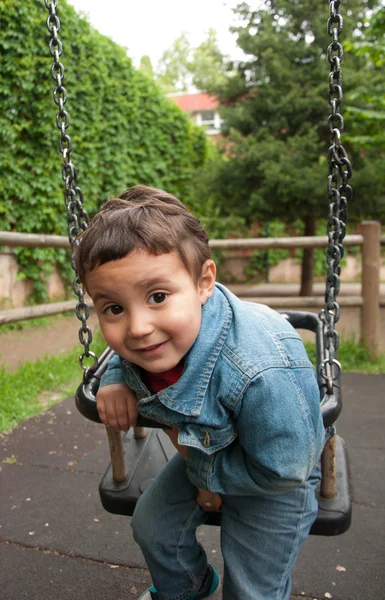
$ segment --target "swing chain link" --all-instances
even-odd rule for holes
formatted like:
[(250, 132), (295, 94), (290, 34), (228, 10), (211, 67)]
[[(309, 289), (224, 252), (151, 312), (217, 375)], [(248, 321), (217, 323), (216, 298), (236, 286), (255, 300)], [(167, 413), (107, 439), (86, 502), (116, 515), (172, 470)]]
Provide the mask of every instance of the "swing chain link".
[[(64, 198), (67, 211), (68, 229), (68, 238), (72, 249), (79, 231), (84, 231), (88, 226), (89, 221), (87, 213), (83, 207), (83, 195), (81, 189), (77, 185), (77, 170), (71, 159), (72, 143), (71, 139), (67, 132), (69, 125), (69, 114), (64, 108), (67, 98), (67, 93), (63, 83), (65, 72), (64, 67), (60, 60), (63, 48), (62, 43), (58, 37), (58, 33), (60, 29), (60, 21), (56, 13), (56, 9), (58, 5), (58, 0), (44, 0), (45, 5), (49, 12), (46, 23), (51, 36), (49, 44), (49, 51), (54, 60), (51, 69), (51, 73), (56, 85), (53, 93), (54, 101), (59, 110), (56, 115), (56, 125), (60, 131), (59, 148), (63, 158), (62, 175), (65, 186)], [(91, 357), (94, 362), (93, 366), (98, 362), (97, 356), (89, 349), (92, 341), (92, 332), (86, 323), (89, 316), (89, 309), (84, 299), (85, 293), (84, 288), (77, 274), (72, 253), (71, 260), (71, 265), (75, 273), (73, 288), (74, 292), (78, 299), (76, 310), (76, 315), (82, 324), (79, 330), (79, 341), (84, 347), (84, 351), (79, 358), (80, 365), (85, 372), (88, 368), (83, 363), (85, 358)]]
[(345, 237), (348, 205), (352, 198), (352, 189), (348, 182), (352, 174), (352, 168), (346, 152), (341, 142), (341, 133), (344, 127), (344, 120), (339, 111), (343, 98), (343, 92), (341, 72), (341, 63), (343, 59), (343, 48), (339, 40), (339, 36), (343, 28), (343, 19), (339, 12), (340, 0), (330, 0), (330, 14), (327, 26), (328, 32), (332, 40), (327, 50), (327, 56), (331, 69), (329, 76), (329, 102), (331, 109), (331, 113), (328, 119), (328, 124), (331, 136), (331, 145), (328, 152), (328, 161), (329, 165), (328, 184), (329, 213), (327, 226), (328, 240), (328, 247), (326, 256), (327, 268), (325, 300), (325, 307), (320, 316), (324, 324), (325, 338), (325, 346), (328, 356), (321, 366), (321, 375), (326, 381), (328, 393), (333, 393), (333, 381), (338, 378), (341, 371), (341, 366), (337, 359), (337, 352), (340, 342), (338, 333), (335, 328), (340, 316), (340, 308), (337, 302), (337, 296), (340, 290), (340, 262), (344, 254), (343, 238)]

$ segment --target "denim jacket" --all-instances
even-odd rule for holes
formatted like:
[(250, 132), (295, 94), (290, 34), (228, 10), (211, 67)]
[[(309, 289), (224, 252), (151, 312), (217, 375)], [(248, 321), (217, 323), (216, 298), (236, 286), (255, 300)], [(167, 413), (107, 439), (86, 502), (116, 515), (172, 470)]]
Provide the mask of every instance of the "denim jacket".
[(263, 305), (241, 301), (222, 285), (216, 284), (214, 295), (202, 306), (202, 320), (198, 337), (184, 358), (184, 371), (176, 383), (155, 394), (151, 393), (142, 381), (138, 367), (114, 355), (101, 381), (101, 387), (114, 383), (126, 383), (137, 395), (139, 413), (156, 421), (179, 429), (179, 444), (188, 446), (187, 471), (190, 480), (198, 487), (222, 494), (241, 495), (284, 493), (297, 487), (308, 478), (322, 451), (325, 433), (320, 410), (320, 394), (314, 370), (309, 360), (299, 335), (280, 314)]

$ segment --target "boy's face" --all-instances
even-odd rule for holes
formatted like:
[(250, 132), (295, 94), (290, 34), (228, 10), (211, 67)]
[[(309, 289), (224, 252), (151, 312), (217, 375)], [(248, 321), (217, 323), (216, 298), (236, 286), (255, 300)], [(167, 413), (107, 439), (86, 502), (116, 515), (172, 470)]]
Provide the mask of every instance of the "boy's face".
[(102, 332), (107, 343), (121, 357), (153, 373), (161, 373), (176, 366), (194, 343), (201, 325), (201, 307), (213, 293), (215, 278), (215, 265), (212, 260), (207, 260), (202, 267), (202, 275), (200, 281), (196, 284), (176, 251), (155, 256), (144, 250), (139, 249), (121, 259), (108, 262), (93, 269), (86, 277), (87, 289), (94, 302)]

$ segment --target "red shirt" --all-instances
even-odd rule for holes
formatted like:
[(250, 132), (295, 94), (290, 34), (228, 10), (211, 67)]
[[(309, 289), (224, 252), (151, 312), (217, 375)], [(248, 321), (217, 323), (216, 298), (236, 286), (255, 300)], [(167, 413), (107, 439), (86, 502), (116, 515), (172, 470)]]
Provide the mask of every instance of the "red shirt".
[(160, 373), (153, 373), (142, 369), (142, 379), (146, 386), (154, 393), (156, 393), (173, 384), (177, 382), (181, 376), (183, 371), (184, 365), (182, 360), (173, 368), (167, 371)]

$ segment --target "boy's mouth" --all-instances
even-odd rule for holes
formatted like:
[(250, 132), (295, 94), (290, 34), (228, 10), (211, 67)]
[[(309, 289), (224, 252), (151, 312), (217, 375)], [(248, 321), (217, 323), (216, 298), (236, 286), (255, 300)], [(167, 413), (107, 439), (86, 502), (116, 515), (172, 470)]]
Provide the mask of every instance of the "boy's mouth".
[(158, 344), (136, 349), (135, 351), (145, 355), (155, 355), (162, 351), (163, 347), (164, 347), (168, 340), (165, 340), (165, 341)]

